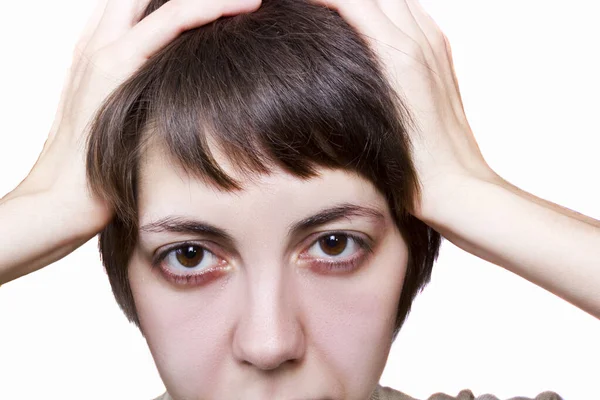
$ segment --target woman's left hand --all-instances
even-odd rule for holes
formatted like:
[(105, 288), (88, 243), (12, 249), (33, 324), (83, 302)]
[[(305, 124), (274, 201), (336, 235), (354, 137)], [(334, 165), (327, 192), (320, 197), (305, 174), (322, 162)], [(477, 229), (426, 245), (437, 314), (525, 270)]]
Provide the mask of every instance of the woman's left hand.
[(597, 254), (600, 247), (600, 221), (537, 197), (520, 189), (501, 178), (485, 162), (470, 128), (464, 111), (447, 38), (416, 0), (311, 0), (333, 9), (363, 35), (378, 55), (390, 82), (406, 104), (414, 119), (407, 128), (413, 146), (412, 153), (422, 191), (416, 199), (412, 213), (459, 247), (485, 260), (500, 266), (544, 288), (594, 316), (600, 319), (600, 270)]
[(456, 76), (454, 71), (450, 45), (447, 38), (437, 25), (416, 0), (313, 0), (314, 2), (335, 10), (367, 40), (382, 61), (386, 76), (396, 91), (402, 98), (414, 118), (412, 122), (406, 120), (409, 137), (412, 143), (413, 160), (421, 186), (421, 198), (417, 200), (413, 213), (419, 218), (427, 222), (432, 218), (428, 213), (435, 208), (436, 199), (442, 199), (446, 190), (451, 190), (464, 179), (473, 177), (490, 181), (499, 179), (483, 158), (466, 118)]

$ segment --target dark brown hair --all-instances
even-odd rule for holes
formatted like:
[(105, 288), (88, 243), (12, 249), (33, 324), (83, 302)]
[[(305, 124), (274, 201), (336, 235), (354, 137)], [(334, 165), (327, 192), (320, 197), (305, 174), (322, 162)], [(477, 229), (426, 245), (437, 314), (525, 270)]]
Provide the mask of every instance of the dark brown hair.
[[(318, 167), (336, 168), (354, 171), (372, 182), (386, 198), (395, 221), (410, 250), (403, 290), (399, 301), (394, 339), (408, 313), (414, 297), (428, 283), (441, 243), (441, 235), (409, 213), (419, 196), (419, 184), (411, 158), (407, 126), (411, 123), (409, 111), (385, 78), (377, 58), (364, 39), (334, 11), (303, 0), (263, 0), (261, 8), (252, 13), (221, 18), (207, 25), (183, 33), (153, 57), (105, 101), (92, 124), (87, 157), (87, 173), (91, 189), (114, 207), (117, 215), (99, 235), (99, 248), (116, 300), (129, 320), (139, 325), (126, 268), (138, 237), (137, 190), (140, 158), (149, 139), (161, 145), (167, 155), (194, 176), (227, 191), (240, 190), (244, 184), (227, 175), (213, 159), (208, 139), (228, 156), (237, 168), (249, 175), (268, 173), (273, 166), (281, 167), (301, 178), (314, 177)], [(167, 0), (151, 0), (143, 18), (162, 6)]]

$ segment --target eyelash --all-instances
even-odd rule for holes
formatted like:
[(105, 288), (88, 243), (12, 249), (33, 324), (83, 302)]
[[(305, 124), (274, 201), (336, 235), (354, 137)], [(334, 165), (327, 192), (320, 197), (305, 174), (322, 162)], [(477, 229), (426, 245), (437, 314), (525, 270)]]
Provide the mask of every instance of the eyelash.
[(191, 246), (199, 248), (200, 250), (208, 252), (212, 254), (216, 257), (222, 259), (218, 254), (210, 249), (206, 246), (193, 241), (187, 241), (173, 245), (158, 253), (153, 259), (151, 263), (153, 269), (159, 270), (175, 283), (177, 284), (190, 285), (198, 285), (213, 277), (219, 276), (229, 269), (228, 267), (212, 267), (205, 270), (200, 273), (180, 274), (173, 273), (166, 268), (161, 267), (162, 263), (167, 256), (174, 251)]
[[(346, 232), (334, 231), (332, 232), (320, 233), (301, 254), (299, 259), (320, 267), (328, 271), (343, 272), (354, 270), (369, 254), (373, 253), (373, 246), (370, 241), (360, 236)], [(162, 262), (171, 252), (191, 246), (196, 247), (203, 251), (209, 252), (218, 258), (223, 259), (217, 254), (204, 245), (191, 241), (176, 244), (158, 253), (153, 259), (151, 263), (153, 269), (161, 270), (166, 276), (176, 284), (193, 285), (198, 285), (212, 277), (222, 275), (228, 267), (211, 267), (200, 273), (187, 274), (183, 275), (174, 273), (165, 268), (161, 267)], [(358, 247), (357, 255), (353, 255), (350, 259), (346, 258), (341, 260), (330, 261), (321, 259), (307, 261), (313, 257), (304, 255), (309, 250), (319, 243), (321, 239), (333, 235), (344, 236), (355, 242)]]
[(353, 270), (364, 260), (364, 258), (373, 252), (373, 247), (370, 241), (360, 236), (346, 232), (336, 231), (320, 234), (300, 256), (301, 259), (310, 259), (310, 256), (304, 256), (305, 252), (309, 250), (314, 246), (318, 244), (320, 240), (328, 236), (336, 235), (340, 236), (344, 236), (355, 242), (359, 248), (355, 255), (348, 259), (347, 257), (340, 260), (336, 260), (337, 257), (332, 256), (333, 260), (324, 260), (324, 259), (309, 261), (313, 264), (315, 264), (329, 271), (345, 272)]

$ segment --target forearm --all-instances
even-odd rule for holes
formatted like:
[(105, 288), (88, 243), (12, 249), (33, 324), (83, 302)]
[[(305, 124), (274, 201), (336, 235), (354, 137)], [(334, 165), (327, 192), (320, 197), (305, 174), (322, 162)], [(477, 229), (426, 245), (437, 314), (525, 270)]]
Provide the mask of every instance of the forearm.
[(422, 219), (457, 246), (483, 259), (505, 268), (546, 289), (600, 319), (600, 222), (539, 198), (521, 190), (501, 179), (490, 181), (462, 178), (456, 178), (454, 182), (449, 181), (436, 193), (445, 195), (431, 196), (424, 203)]
[(600, 221), (575, 211), (559, 205), (538, 197), (521, 189), (507, 181), (506, 181), (501, 178), (504, 186), (513, 192), (524, 198), (534, 202), (544, 207), (555, 211), (567, 216), (571, 217), (595, 227), (600, 228)]
[(15, 190), (0, 200), (0, 285), (37, 270), (62, 258), (83, 244), (95, 235), (94, 227), (89, 224), (90, 219), (85, 220), (85, 211), (48, 192), (33, 193)]

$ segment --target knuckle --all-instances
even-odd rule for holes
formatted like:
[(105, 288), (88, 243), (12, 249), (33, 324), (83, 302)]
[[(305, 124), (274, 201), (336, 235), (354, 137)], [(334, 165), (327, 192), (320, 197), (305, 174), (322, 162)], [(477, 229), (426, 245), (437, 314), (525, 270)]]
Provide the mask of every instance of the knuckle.
[(79, 40), (76, 44), (73, 49), (72, 54), (73, 56), (77, 56), (77, 57), (81, 56), (85, 57), (88, 56), (89, 48), (89, 41)]
[(110, 55), (107, 48), (103, 48), (98, 50), (89, 56), (88, 60), (90, 65), (101, 70), (109, 70), (110, 68), (111, 60), (114, 60), (114, 55)]
[(410, 65), (417, 67), (425, 66), (430, 65), (432, 58), (432, 50), (430, 46), (426, 41), (425, 45), (415, 41), (411, 41), (404, 47), (405, 53), (409, 56), (410, 60), (408, 61)]
[(180, 21), (185, 14), (185, 9), (183, 0), (172, 0), (167, 2), (164, 6), (170, 20), (171, 18), (176, 23)]
[(120, 84), (135, 68), (131, 65), (135, 65), (135, 62), (131, 60), (131, 56), (125, 46), (114, 44), (100, 49), (95, 52), (91, 58), (89, 64), (89, 68), (94, 70), (89, 72), (113, 84)]
[(441, 53), (446, 52), (449, 48), (449, 43), (447, 38), (445, 34), (439, 29), (435, 29), (429, 38), (431, 46), (435, 53)]
[(423, 45), (421, 44), (417, 41), (411, 39), (411, 40), (407, 41), (406, 45), (406, 49), (407, 53), (417, 60), (421, 61), (425, 59), (425, 53)]
[(451, 46), (450, 42), (448, 38), (445, 34), (442, 33), (445, 48), (449, 54), (451, 51)]
[[(189, 4), (186, 7), (186, 2), (183, 0), (171, 0), (162, 6), (163, 10), (159, 10), (164, 12), (163, 19), (168, 20), (170, 24), (172, 24), (179, 33), (184, 32), (187, 28), (187, 22), (191, 13)], [(205, 7), (204, 12), (205, 13), (209, 12)]]
[(79, 60), (83, 60), (84, 64), (88, 62), (95, 57), (96, 50), (95, 49), (95, 42), (91, 39), (85, 42), (83, 41), (79, 42), (75, 47), (73, 51), (73, 57)]

